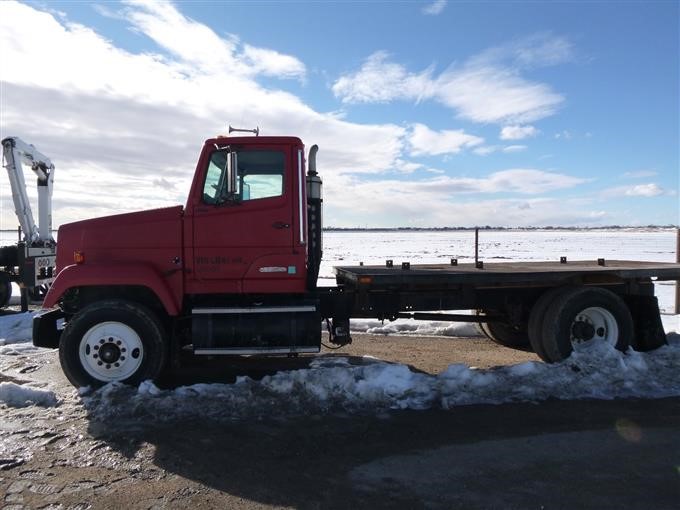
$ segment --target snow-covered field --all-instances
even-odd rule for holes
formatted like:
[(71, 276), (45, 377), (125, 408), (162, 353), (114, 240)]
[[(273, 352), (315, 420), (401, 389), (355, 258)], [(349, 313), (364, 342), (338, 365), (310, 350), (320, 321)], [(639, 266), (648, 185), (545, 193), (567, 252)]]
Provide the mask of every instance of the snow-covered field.
[[(670, 315), (674, 302), (674, 283), (660, 282), (656, 288), (664, 314), (663, 319), (670, 344), (651, 353), (621, 352), (601, 346), (582, 349), (565, 362), (552, 365), (530, 362), (484, 370), (462, 365), (453, 365), (439, 375), (431, 375), (413, 372), (406, 366), (369, 358), (358, 360), (346, 357), (321, 356), (305, 369), (278, 373), (259, 380), (241, 378), (234, 384), (200, 384), (163, 391), (147, 381), (137, 389), (113, 384), (94, 392), (81, 390), (81, 399), (91, 415), (100, 418), (112, 416), (169, 420), (179, 417), (234, 419), (253, 415), (273, 407), (287, 414), (332, 411), (375, 411), (397, 409), (447, 408), (458, 405), (543, 400), (551, 397), (564, 399), (633, 397), (654, 398), (680, 395), (680, 335), (680, 316)], [(675, 231), (634, 231), (510, 231), (481, 233), (480, 256), (483, 260), (551, 260), (566, 255), (570, 260), (604, 258), (671, 262), (675, 260)], [(462, 260), (473, 257), (474, 236), (472, 232), (437, 232), (388, 233), (349, 232), (326, 234), (321, 278), (330, 285), (333, 281), (332, 265), (381, 264), (386, 259), (416, 263), (446, 261), (453, 256)], [(21, 383), (15, 383), (9, 373), (21, 372), (21, 363), (37, 365), (45, 351), (30, 344), (30, 314), (0, 316), (0, 382), (0, 407), (54, 406), (75, 395), (61, 395), (52, 388), (31, 380), (30, 372), (23, 373)], [(431, 322), (398, 321), (383, 325), (377, 321), (353, 321), (352, 330), (361, 332), (456, 336), (477, 334), (473, 326)]]

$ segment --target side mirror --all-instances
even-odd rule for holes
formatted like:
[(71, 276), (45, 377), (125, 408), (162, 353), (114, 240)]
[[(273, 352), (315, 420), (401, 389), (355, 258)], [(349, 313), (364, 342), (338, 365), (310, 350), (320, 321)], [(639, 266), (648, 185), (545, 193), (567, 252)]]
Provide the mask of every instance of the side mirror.
[(236, 152), (234, 151), (228, 153), (226, 174), (227, 180), (227, 195), (232, 197), (238, 194), (237, 186), (238, 170), (238, 157)]

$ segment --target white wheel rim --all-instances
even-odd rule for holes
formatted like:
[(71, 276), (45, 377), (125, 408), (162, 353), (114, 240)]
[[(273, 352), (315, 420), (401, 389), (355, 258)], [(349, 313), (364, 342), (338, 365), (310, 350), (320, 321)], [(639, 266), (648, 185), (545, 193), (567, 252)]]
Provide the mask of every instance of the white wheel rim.
[(106, 382), (122, 381), (133, 375), (140, 368), (144, 354), (143, 344), (139, 335), (130, 327), (124, 323), (111, 321), (98, 324), (89, 329), (81, 339), (79, 347), (79, 359), (86, 372), (95, 379)]
[(600, 307), (589, 307), (578, 313), (572, 323), (570, 330), (570, 339), (573, 347), (577, 347), (591, 341), (604, 342), (609, 345), (616, 346), (619, 336), (618, 324), (614, 316), (607, 309)]

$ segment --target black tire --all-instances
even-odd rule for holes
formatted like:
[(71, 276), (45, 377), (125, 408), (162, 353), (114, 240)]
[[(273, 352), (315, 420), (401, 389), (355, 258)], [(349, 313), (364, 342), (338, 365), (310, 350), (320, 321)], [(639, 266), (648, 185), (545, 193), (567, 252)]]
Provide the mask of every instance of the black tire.
[(3, 272), (0, 272), (0, 308), (6, 307), (9, 303), (10, 299), (12, 295), (12, 287), (11, 282), (7, 274)]
[[(634, 333), (633, 321), (628, 307), (620, 297), (606, 289), (594, 287), (575, 287), (565, 289), (556, 295), (546, 310), (541, 329), (541, 340), (543, 350), (549, 362), (559, 362), (569, 357), (573, 351), (572, 339), (581, 336), (581, 341), (598, 341), (598, 338), (608, 338), (618, 350), (625, 351), (631, 343)], [(608, 331), (606, 326), (595, 329), (588, 321), (576, 320), (583, 315), (588, 315), (588, 309), (591, 315), (606, 315), (612, 324), (612, 330)], [(577, 333), (576, 326), (580, 326), (586, 333)]]
[(514, 328), (511, 324), (503, 322), (490, 322), (479, 324), (485, 336), (495, 343), (510, 348), (522, 350), (530, 350), (530, 345), (526, 325)]
[(544, 317), (548, 307), (552, 303), (556, 296), (565, 290), (573, 287), (557, 287), (545, 291), (533, 305), (529, 316), (528, 327), (528, 337), (533, 351), (544, 361), (550, 361), (544, 349), (542, 339), (542, 330)]
[[(107, 300), (93, 303), (76, 314), (67, 324), (60, 338), (59, 355), (61, 366), (69, 381), (76, 387), (90, 386), (99, 387), (109, 382), (115, 381), (136, 386), (146, 379), (156, 379), (162, 372), (166, 363), (168, 347), (164, 339), (163, 327), (154, 313), (143, 305), (123, 300)], [(129, 336), (106, 332), (106, 328), (113, 324), (121, 331), (132, 332)], [(96, 352), (104, 354), (96, 361), (91, 358), (97, 358)], [(97, 341), (98, 335), (105, 337)], [(137, 358), (133, 355), (137, 347)], [(130, 367), (136, 367), (129, 374)], [(111, 347), (107, 352), (103, 349), (107, 347)], [(109, 362), (101, 361), (106, 357)], [(129, 351), (124, 348), (129, 345)], [(120, 372), (123, 376), (117, 377)]]

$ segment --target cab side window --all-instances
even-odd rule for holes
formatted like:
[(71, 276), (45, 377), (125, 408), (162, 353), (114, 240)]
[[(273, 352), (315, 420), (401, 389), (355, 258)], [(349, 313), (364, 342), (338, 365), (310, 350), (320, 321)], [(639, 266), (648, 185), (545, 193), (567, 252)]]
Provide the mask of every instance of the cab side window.
[[(246, 201), (263, 199), (282, 196), (283, 192), (285, 164), (284, 152), (268, 150), (246, 150), (237, 152), (238, 169), (236, 182), (237, 190), (236, 200)], [(227, 185), (227, 167), (228, 151), (214, 151), (211, 156), (208, 166), (203, 191), (203, 202), (210, 204), (217, 204), (222, 203), (229, 199), (226, 193)]]
[(284, 160), (284, 153), (279, 151), (244, 151), (238, 153), (238, 185), (241, 200), (254, 200), (281, 196), (283, 192)]

